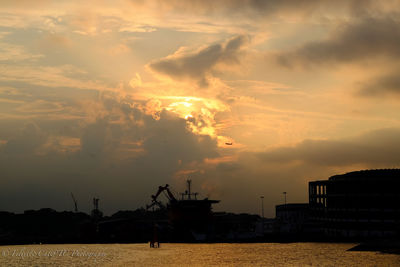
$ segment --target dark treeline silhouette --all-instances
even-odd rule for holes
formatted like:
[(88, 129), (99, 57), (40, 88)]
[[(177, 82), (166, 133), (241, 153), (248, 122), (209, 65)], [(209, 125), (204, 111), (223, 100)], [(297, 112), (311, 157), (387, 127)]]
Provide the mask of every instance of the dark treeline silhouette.
[(17, 214), (4, 211), (0, 212), (0, 244), (28, 244), (51, 243), (85, 243), (108, 242), (147, 242), (155, 220), (166, 219), (165, 211), (161, 211), (149, 212), (143, 209), (139, 209), (132, 211), (120, 211), (110, 216), (103, 217), (99, 220), (83, 212), (72, 212), (68, 211), (58, 212), (49, 208), (45, 208), (38, 210), (28, 210), (21, 214)]
[(245, 234), (254, 232), (255, 226), (260, 219), (259, 215), (224, 213), (216, 213), (212, 225), (209, 230), (208, 236), (183, 228), (178, 228), (170, 223), (166, 209), (159, 209), (151, 211), (141, 208), (134, 210), (119, 211), (110, 216), (105, 216), (99, 219), (85, 213), (66, 211), (58, 212), (49, 208), (45, 208), (38, 210), (28, 210), (21, 214), (17, 214), (9, 212), (0, 212), (0, 245), (19, 244), (92, 243), (141, 243), (150, 241), (156, 226), (159, 242), (193, 242), (254, 241), (254, 236)]

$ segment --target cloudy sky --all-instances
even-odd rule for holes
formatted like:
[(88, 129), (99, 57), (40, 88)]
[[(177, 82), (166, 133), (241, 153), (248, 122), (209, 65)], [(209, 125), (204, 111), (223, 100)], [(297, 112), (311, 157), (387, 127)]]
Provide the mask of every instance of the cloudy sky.
[(242, 0), (187, 0), (149, 0), (55, 1), (1, 0), (0, 14), (0, 209), (17, 212), (45, 207), (68, 211), (74, 207), (69, 193), (74, 192), (81, 210), (90, 211), (92, 196), (99, 196), (101, 209), (107, 214), (124, 209), (135, 209), (146, 204), (159, 185), (170, 183), (175, 193), (183, 191), (187, 177), (193, 180), (194, 189), (203, 196), (222, 200), (214, 209), (238, 212), (260, 213), (260, 196), (264, 195), (265, 215), (274, 217), (274, 206), (283, 202), (283, 191), (287, 191), (288, 202), (307, 202), (307, 182), (354, 170), (373, 168), (400, 168), (400, 1), (337, 0)]

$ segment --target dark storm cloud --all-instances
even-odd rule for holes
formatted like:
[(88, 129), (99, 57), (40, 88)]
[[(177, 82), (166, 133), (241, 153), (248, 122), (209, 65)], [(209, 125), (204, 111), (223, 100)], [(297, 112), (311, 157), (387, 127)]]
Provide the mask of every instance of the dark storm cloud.
[(340, 166), (356, 164), (361, 164), (387, 166), (394, 166), (399, 164), (400, 160), (400, 129), (384, 129), (371, 132), (360, 136), (356, 138), (339, 140), (306, 140), (299, 144), (293, 147), (283, 147), (268, 152), (260, 153), (259, 156), (263, 161), (274, 162), (292, 162), (297, 161), (304, 162), (316, 165), (327, 166)]
[(277, 59), (280, 64), (286, 66), (316, 64), (349, 63), (381, 57), (386, 57), (390, 59), (400, 58), (400, 20), (387, 17), (385, 18), (365, 18), (357, 22), (350, 22), (341, 26), (326, 40), (310, 42), (292, 51), (283, 52), (278, 55)]
[(36, 149), (45, 143), (48, 137), (48, 135), (42, 131), (35, 123), (31, 122), (25, 124), (21, 130), (13, 135), (4, 146), (2, 149), (5, 153), (10, 155), (17, 154), (27, 154), (34, 153)]
[(163, 111), (161, 114), (160, 120), (157, 121), (153, 120), (147, 125), (146, 130), (143, 134), (146, 138), (143, 144), (143, 148), (147, 151), (151, 151), (151, 163), (155, 160), (161, 163), (164, 161), (175, 161), (170, 164), (177, 164), (178, 159), (184, 163), (188, 163), (194, 161), (200, 161), (206, 157), (215, 157), (218, 155), (216, 151), (216, 141), (207, 136), (198, 136), (189, 131), (185, 120), (176, 117), (176, 115)]
[[(73, 192), (81, 203), (81, 209), (88, 211), (90, 207), (90, 198), (96, 195), (102, 199), (101, 208), (107, 213), (122, 209), (134, 209), (145, 205), (159, 185), (167, 183), (173, 184), (173, 174), (188, 163), (218, 156), (216, 141), (208, 136), (195, 135), (188, 129), (186, 121), (167, 111), (161, 111), (158, 121), (128, 101), (119, 101), (112, 99), (103, 100), (105, 109), (100, 117), (89, 123), (77, 122), (80, 127), (71, 128), (72, 132), (65, 132), (61, 123), (62, 136), (57, 136), (58, 129), (48, 130), (46, 122), (38, 118), (34, 123), (28, 123), (24, 126), (16, 125), (17, 129), (13, 129), (14, 137), (6, 135), (6, 132), (0, 131), (0, 168), (3, 176), (0, 182), (0, 210), (21, 211), (25, 209), (48, 207), (62, 210), (71, 208), (69, 192)], [(63, 151), (58, 149), (62, 142), (58, 139), (66, 136), (79, 139), (76, 149)]]
[(369, 82), (363, 83), (361, 86), (361, 90), (359, 91), (359, 95), (365, 96), (369, 96), (373, 97), (374, 96), (378, 96), (395, 95), (400, 96), (400, 73), (392, 73), (392, 74), (381, 77), (379, 77), (376, 79)]
[(111, 133), (111, 126), (107, 119), (100, 119), (93, 123), (86, 126), (81, 137), (80, 136), (81, 151), (83, 155), (89, 155), (93, 157), (101, 156), (106, 150), (111, 150), (116, 147), (109, 147), (113, 142), (113, 137)]
[(238, 36), (228, 41), (226, 44), (214, 44), (192, 53), (187, 53), (177, 54), (152, 62), (149, 66), (152, 70), (170, 77), (177, 80), (190, 79), (197, 81), (202, 86), (208, 86), (207, 77), (213, 70), (217, 64), (227, 64), (234, 65), (239, 63), (241, 51), (242, 47), (248, 42), (248, 38), (245, 36)]

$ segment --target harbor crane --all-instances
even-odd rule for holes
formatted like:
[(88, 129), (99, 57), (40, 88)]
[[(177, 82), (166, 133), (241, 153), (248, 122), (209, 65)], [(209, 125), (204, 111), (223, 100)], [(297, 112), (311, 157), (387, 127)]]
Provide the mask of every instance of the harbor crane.
[(77, 202), (72, 192), (71, 191), (71, 196), (74, 203), (74, 212), (78, 212), (78, 207)]

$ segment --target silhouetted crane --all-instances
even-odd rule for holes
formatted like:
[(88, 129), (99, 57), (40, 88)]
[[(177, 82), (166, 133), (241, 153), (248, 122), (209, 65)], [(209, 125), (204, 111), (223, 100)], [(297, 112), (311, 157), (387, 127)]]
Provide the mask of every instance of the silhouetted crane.
[(78, 212), (78, 207), (77, 202), (72, 192), (71, 191), (71, 196), (74, 203), (74, 212)]
[(166, 191), (167, 193), (167, 198), (171, 201), (177, 201), (175, 197), (171, 192), (168, 187), (170, 186), (167, 184), (163, 187), (164, 186), (159, 186), (159, 188), (156, 194), (151, 196), (152, 200), (152, 202), (156, 202), (157, 201), (157, 197), (163, 192)]

